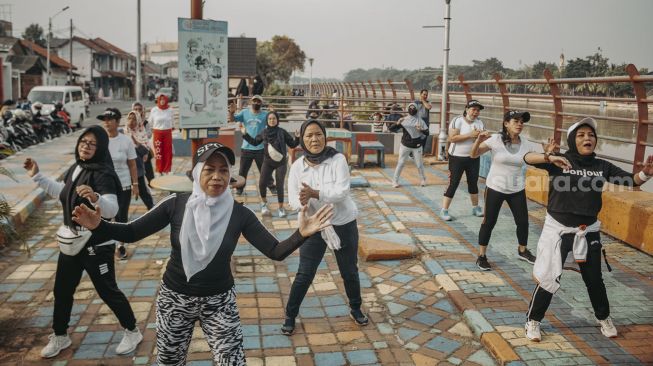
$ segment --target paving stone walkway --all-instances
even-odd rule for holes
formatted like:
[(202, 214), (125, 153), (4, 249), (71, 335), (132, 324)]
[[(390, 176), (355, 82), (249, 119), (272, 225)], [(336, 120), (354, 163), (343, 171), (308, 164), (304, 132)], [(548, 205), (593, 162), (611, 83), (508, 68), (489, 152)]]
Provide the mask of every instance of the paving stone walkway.
[[(495, 270), (481, 273), (475, 266), (477, 234), (481, 219), (472, 216), (464, 183), (457, 193), (451, 212), (457, 220), (446, 223), (437, 217), (446, 180), (445, 166), (428, 166), (429, 187), (418, 187), (416, 170), (410, 165), (405, 169), (401, 187), (395, 190), (390, 184), (395, 158), (387, 157), (388, 168), (355, 169), (352, 174), (371, 186), (352, 190), (361, 213), (358, 222), (361, 236), (416, 246), (419, 256), (410, 260), (359, 262), (364, 305), (372, 323), (360, 328), (349, 319), (344, 288), (333, 256), (328, 251), (301, 309), (297, 332), (289, 338), (280, 334), (284, 306), (300, 259), (296, 253), (280, 263), (269, 260), (243, 240), (238, 246), (232, 263), (245, 339), (246, 354), (250, 365), (454, 365), (531, 364), (653, 364), (653, 352), (648, 345), (653, 334), (653, 259), (605, 235), (604, 241), (614, 272), (604, 272), (614, 318), (621, 335), (612, 341), (603, 337), (596, 326), (581, 275), (568, 271), (543, 325), (544, 340), (536, 344), (525, 341), (522, 329), (528, 300), (534, 286), (531, 276), (532, 266), (516, 259), (514, 224), (508, 209), (503, 209), (487, 254)], [(0, 365), (152, 365), (155, 360), (155, 327), (154, 302), (169, 253), (168, 229), (128, 247), (129, 260), (115, 262), (119, 286), (130, 299), (145, 340), (132, 355), (118, 356), (113, 352), (123, 333), (114, 316), (98, 297), (86, 275), (77, 290), (70, 329), (73, 345), (52, 360), (44, 361), (38, 356), (50, 333), (54, 274), (58, 252), (53, 236), (61, 220), (58, 202), (49, 198), (30, 217), (23, 233), (31, 253), (12, 247), (0, 251)], [(198, 326), (189, 352), (189, 365), (211, 365), (211, 354)], [(534, 251), (541, 228), (545, 208), (529, 201), (530, 228), (529, 245)], [(263, 217), (265, 225), (281, 239), (294, 231), (296, 216), (285, 218)], [(255, 167), (249, 175), (246, 195), (240, 200), (257, 213), (261, 205), (256, 190), (257, 173)], [(175, 158), (174, 167), (179, 173), (188, 169), (188, 159)], [(131, 217), (136, 218), (146, 210), (140, 201), (132, 204)], [(56, 164), (48, 168), (52, 175), (58, 171)]]

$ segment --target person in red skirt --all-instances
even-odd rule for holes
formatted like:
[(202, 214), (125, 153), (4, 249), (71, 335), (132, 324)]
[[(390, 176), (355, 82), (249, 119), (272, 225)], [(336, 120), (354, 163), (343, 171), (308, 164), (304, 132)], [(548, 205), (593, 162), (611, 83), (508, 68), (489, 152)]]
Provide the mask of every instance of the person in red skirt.
[(164, 95), (159, 95), (156, 106), (151, 109), (149, 121), (152, 123), (153, 135), (153, 142), (156, 161), (156, 171), (162, 175), (171, 172), (173, 152), (172, 141), (173, 115), (168, 103), (168, 97)]

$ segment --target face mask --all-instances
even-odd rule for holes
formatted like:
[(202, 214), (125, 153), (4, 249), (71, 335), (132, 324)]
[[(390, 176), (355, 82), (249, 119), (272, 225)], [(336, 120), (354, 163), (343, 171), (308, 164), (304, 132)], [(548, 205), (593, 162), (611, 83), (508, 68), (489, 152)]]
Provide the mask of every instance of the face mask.
[(416, 109), (412, 109), (412, 108), (408, 110), (409, 115), (413, 116), (417, 114), (417, 110)]
[(257, 111), (261, 109), (261, 104), (257, 103), (253, 103), (252, 106), (253, 109)]

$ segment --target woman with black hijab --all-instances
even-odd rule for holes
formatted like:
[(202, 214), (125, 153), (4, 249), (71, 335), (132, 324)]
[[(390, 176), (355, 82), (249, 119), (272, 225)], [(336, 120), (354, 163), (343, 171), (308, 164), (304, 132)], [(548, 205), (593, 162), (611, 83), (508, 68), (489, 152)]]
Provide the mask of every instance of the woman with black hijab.
[(298, 138), (292, 136), (285, 130), (279, 126), (279, 116), (277, 112), (273, 111), (268, 113), (266, 122), (267, 126), (258, 136), (254, 137), (250, 136), (243, 125), (241, 128), (243, 139), (253, 145), (258, 145), (264, 142), (264, 157), (259, 182), (259, 191), (263, 202), (261, 210), (261, 215), (269, 215), (270, 211), (267, 205), (267, 187), (273, 183), (272, 176), (273, 170), (275, 175), (278, 203), (278, 217), (286, 217), (286, 212), (284, 208), (284, 185), (287, 168), (287, 150), (286, 146), (293, 148), (300, 144)]
[(537, 257), (533, 270), (533, 276), (537, 282), (528, 310), (525, 334), (528, 339), (537, 342), (541, 340), (540, 324), (555, 292), (559, 289), (563, 266), (568, 254), (572, 252), (575, 260), (579, 265), (581, 274), (588, 291), (590, 300), (602, 334), (610, 338), (616, 337), (618, 333), (610, 317), (609, 302), (601, 271), (601, 259), (602, 247), (599, 232), (601, 224), (597, 217), (602, 205), (602, 194), (605, 183), (630, 186), (643, 184), (653, 176), (653, 154), (647, 157), (639, 174), (629, 173), (605, 160), (597, 158), (594, 152), (597, 144), (596, 123), (593, 118), (584, 118), (568, 128), (567, 135), (568, 150), (561, 156), (531, 152), (523, 156), (526, 163), (548, 171), (549, 177), (549, 191), (547, 209), (544, 225), (537, 247)]
[[(108, 236), (93, 232), (79, 252), (73, 255), (59, 253), (55, 278), (54, 295), (53, 333), (47, 346), (42, 349), (41, 356), (45, 358), (53, 357), (73, 343), (67, 334), (73, 303), (73, 296), (82, 276), (83, 270), (87, 272), (98, 294), (114, 313), (125, 330), (122, 340), (115, 350), (118, 355), (132, 352), (141, 341), (142, 336), (136, 325), (136, 320), (127, 298), (117, 287), (114, 264), (115, 243)], [(63, 182), (57, 182), (40, 173), (37, 162), (28, 157), (23, 165), (28, 175), (51, 196), (59, 198), (63, 208), (64, 225), (59, 229), (58, 235), (64, 231), (75, 233), (85, 231), (72, 220), (72, 212), (75, 207), (81, 205), (88, 208), (101, 210), (105, 218), (110, 219), (118, 213), (117, 191), (122, 187), (115, 172), (109, 151), (109, 136), (101, 126), (91, 126), (78, 139), (75, 150), (75, 162), (64, 175)]]
[(332, 226), (312, 235), (300, 249), (300, 261), (296, 277), (292, 285), (286, 309), (286, 318), (282, 330), (283, 334), (292, 335), (295, 329), (295, 320), (302, 302), (328, 246), (334, 252), (349, 301), (351, 318), (359, 325), (368, 325), (368, 319), (361, 309), (362, 304), (359, 275), (357, 264), (358, 248), (357, 207), (350, 195), (350, 178), (349, 167), (345, 156), (326, 144), (326, 131), (324, 126), (316, 120), (308, 120), (300, 127), (300, 143), (304, 151), (304, 156), (293, 163), (290, 170), (288, 184), (289, 202), (292, 209), (308, 205), (310, 212), (315, 212), (325, 205), (332, 204), (334, 208), (334, 215), (331, 220)]
[(282, 260), (304, 243), (306, 239), (316, 232), (330, 226), (332, 207), (324, 207), (309, 217), (304, 207), (299, 215), (299, 227), (287, 240), (279, 241), (267, 230), (252, 211), (245, 206), (234, 201), (229, 187), (231, 166), (236, 162), (232, 149), (218, 143), (208, 143), (198, 147), (192, 172), (194, 190), (189, 194), (173, 194), (163, 199), (152, 209), (137, 219), (126, 224), (108, 222), (101, 219), (99, 214), (79, 205), (73, 212), (74, 220), (95, 233), (106, 235), (125, 242), (138, 241), (170, 225), (171, 254), (161, 284), (157, 299), (156, 315), (157, 331), (157, 364), (162, 365), (185, 365), (195, 323), (199, 321), (217, 365), (245, 366), (243, 334), (236, 302), (236, 292), (230, 266), (231, 258), (241, 235), (250, 243), (268, 257), (274, 260)]

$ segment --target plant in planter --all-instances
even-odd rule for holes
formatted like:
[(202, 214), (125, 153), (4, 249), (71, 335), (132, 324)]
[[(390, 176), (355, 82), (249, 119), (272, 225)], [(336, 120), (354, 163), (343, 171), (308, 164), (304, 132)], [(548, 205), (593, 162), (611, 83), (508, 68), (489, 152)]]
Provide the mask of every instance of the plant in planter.
[[(12, 207), (6, 200), (4, 196), (0, 193), (0, 248), (4, 247), (8, 243), (12, 240), (18, 238), (18, 236), (10, 220), (11, 220)], [(0, 175), (3, 175), (17, 182), (18, 182), (12, 172), (3, 167), (0, 167)]]

